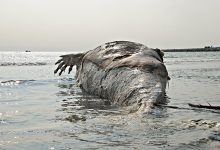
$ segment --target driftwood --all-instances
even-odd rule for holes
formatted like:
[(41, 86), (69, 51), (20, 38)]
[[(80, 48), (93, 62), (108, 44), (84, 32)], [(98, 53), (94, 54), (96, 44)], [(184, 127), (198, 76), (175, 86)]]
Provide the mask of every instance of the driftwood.
[[(202, 108), (216, 110), (220, 110), (220, 106), (212, 106), (208, 103), (210, 105), (205, 105), (197, 104), (199, 105), (189, 103), (187, 104), (191, 107), (194, 107), (192, 108), (181, 107), (168, 105), (164, 104), (166, 105), (162, 104), (155, 104), (155, 106), (167, 108), (176, 109), (192, 110), (195, 110), (195, 108)], [(218, 113), (220, 112), (216, 112), (214, 113)]]
[(191, 107), (200, 108), (212, 109), (216, 110), (220, 110), (220, 106), (212, 106), (208, 103), (210, 105), (205, 105), (197, 104), (199, 105), (189, 103), (187, 104)]
[(173, 106), (164, 104), (155, 104), (155, 106), (168, 108), (177, 109), (188, 109), (186, 108), (182, 108), (177, 106)]

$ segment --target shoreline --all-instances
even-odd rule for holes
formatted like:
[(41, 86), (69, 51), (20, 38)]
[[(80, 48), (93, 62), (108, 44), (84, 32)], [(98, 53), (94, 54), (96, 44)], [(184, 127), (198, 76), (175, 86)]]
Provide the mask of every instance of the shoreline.
[(179, 49), (161, 49), (162, 51), (167, 52), (220, 52), (220, 47), (207, 47), (203, 48), (193, 48)]

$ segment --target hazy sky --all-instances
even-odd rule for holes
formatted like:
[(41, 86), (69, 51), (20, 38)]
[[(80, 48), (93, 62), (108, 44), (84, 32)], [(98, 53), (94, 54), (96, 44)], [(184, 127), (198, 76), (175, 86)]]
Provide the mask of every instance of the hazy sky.
[(99, 45), (109, 41), (122, 40), (127, 40), (139, 42), (153, 48), (177, 48), (200, 47), (207, 45), (220, 46), (220, 0), (0, 0), (0, 51), (23, 51), (27, 49), (34, 51), (85, 51), (94, 48)]

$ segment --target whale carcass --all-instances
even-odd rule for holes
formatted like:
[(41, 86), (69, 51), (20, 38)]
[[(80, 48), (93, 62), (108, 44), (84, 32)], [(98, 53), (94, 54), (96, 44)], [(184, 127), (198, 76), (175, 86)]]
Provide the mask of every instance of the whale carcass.
[(65, 55), (59, 56), (62, 58), (55, 63), (59, 65), (58, 66), (54, 73), (60, 72), (59, 73), (60, 76), (68, 66), (69, 68), (69, 73), (76, 64), (76, 79), (81, 88), (89, 94), (98, 96), (101, 98), (108, 99), (112, 104), (116, 105), (125, 106), (129, 108), (132, 112), (137, 111), (144, 112), (148, 112), (153, 109), (154, 104), (163, 103), (165, 100), (165, 93), (167, 82), (169, 78), (167, 70), (163, 62), (163, 52), (158, 49), (152, 49), (142, 44), (133, 42), (125, 41), (116, 41), (112, 42), (106, 43), (92, 50), (82, 53)]

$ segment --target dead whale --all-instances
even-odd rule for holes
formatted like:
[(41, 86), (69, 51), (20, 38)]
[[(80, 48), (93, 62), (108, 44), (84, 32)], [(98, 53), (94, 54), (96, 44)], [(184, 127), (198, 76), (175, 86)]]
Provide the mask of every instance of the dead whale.
[(134, 111), (143, 112), (147, 112), (151, 111), (155, 104), (162, 103), (165, 101), (165, 93), (167, 82), (169, 78), (167, 70), (163, 62), (163, 52), (158, 49), (152, 49), (142, 44), (133, 42), (125, 41), (116, 41), (112, 42), (106, 43), (94, 49), (87, 52), (83, 53), (64, 55), (60, 56), (62, 58), (55, 63), (59, 65), (58, 66), (54, 73), (57, 73), (59, 70), (59, 76), (63, 73), (68, 66), (69, 68), (69, 74), (73, 68), (76, 64), (76, 78), (81, 88), (89, 94), (98, 96), (101, 98), (108, 99), (111, 103), (116, 105), (125, 106), (130, 109), (133, 113)]

